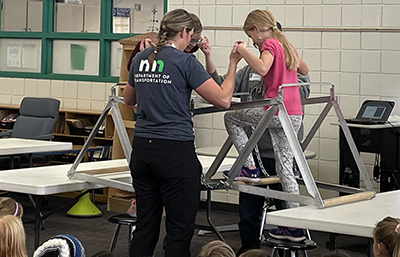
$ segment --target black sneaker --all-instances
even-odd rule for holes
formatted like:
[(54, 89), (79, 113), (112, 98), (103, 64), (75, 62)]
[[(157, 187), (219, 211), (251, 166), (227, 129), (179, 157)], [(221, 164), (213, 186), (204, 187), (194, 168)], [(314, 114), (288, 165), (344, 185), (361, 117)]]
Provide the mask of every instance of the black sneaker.
[(293, 230), (286, 227), (280, 227), (277, 229), (271, 229), (269, 233), (270, 236), (277, 239), (285, 240), (289, 240), (293, 242), (301, 242), (305, 240), (306, 240), (303, 229), (293, 229)]

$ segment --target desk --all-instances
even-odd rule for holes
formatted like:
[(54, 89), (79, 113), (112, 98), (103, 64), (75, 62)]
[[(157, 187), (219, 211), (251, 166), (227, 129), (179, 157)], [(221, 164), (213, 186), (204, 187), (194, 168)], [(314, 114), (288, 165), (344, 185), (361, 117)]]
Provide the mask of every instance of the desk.
[[(399, 159), (400, 155), (400, 123), (394, 121), (392, 124), (372, 125), (368, 125), (348, 124), (351, 133), (357, 148), (359, 152), (365, 152), (380, 154), (380, 191), (383, 192), (398, 189), (400, 189), (400, 163)], [(353, 187), (359, 187), (359, 172), (355, 162), (351, 154), (350, 149), (344, 136), (342, 129), (340, 129), (339, 144), (340, 153), (339, 160), (339, 182), (341, 184)]]
[[(41, 204), (40, 196), (50, 195), (52, 194), (91, 189), (100, 188), (103, 186), (95, 185), (85, 182), (86, 181), (72, 180), (68, 179), (66, 175), (72, 164), (70, 165), (64, 165), (46, 166), (30, 168), (19, 169), (0, 171), (0, 188), (5, 191), (35, 195), (34, 199), (36, 204), (35, 213), (35, 237), (34, 246), (35, 250), (39, 246), (40, 226), (40, 222), (46, 218), (40, 218)], [(79, 166), (79, 170), (92, 169), (91, 163), (83, 163)], [(103, 168), (106, 168), (110, 166), (115, 167), (118, 163), (109, 164), (101, 162)], [(128, 166), (127, 165), (125, 160), (124, 166)], [(100, 163), (100, 162), (93, 162), (93, 164)]]
[[(72, 149), (72, 142), (63, 142), (51, 141), (37, 140), (17, 138), (4, 138), (0, 140), (0, 156), (12, 156), (25, 154), (29, 154), (29, 166), (32, 166), (32, 157), (33, 153), (43, 153), (48, 152), (69, 150)], [(14, 169), (14, 163), (12, 159), (10, 167)]]
[(0, 140), (0, 156), (5, 155), (15, 155), (22, 154), (39, 153), (55, 151), (59, 151), (68, 150), (72, 149), (72, 143), (68, 142), (47, 141), (16, 138), (5, 138)]
[(268, 224), (273, 225), (293, 227), (306, 228), (313, 230), (372, 238), (372, 232), (377, 222), (388, 216), (400, 218), (400, 205), (395, 203), (400, 202), (400, 190), (396, 190), (377, 194), (375, 198), (368, 200), (352, 203), (320, 209), (313, 205), (271, 212), (268, 213), (266, 220)]
[[(92, 171), (98, 169), (117, 169), (122, 171), (111, 173), (104, 173), (96, 175), (96, 177), (105, 179), (104, 184), (95, 184), (80, 180), (72, 179), (67, 179), (67, 173), (73, 164), (47, 166), (19, 169), (0, 171), (0, 188), (5, 191), (35, 195), (35, 200), (37, 207), (35, 210), (35, 249), (39, 246), (40, 228), (40, 222), (52, 214), (46, 215), (42, 218), (40, 216), (41, 203), (40, 198), (42, 196), (60, 193), (108, 187), (106, 179), (113, 179), (131, 184), (131, 176), (126, 159), (119, 159), (117, 160), (112, 160), (93, 162), (82, 163), (77, 167), (77, 172), (84, 171)], [(204, 156), (198, 156), (203, 168), (203, 172), (206, 172), (213, 162), (214, 157)], [(229, 169), (236, 159), (226, 158), (219, 169), (224, 170)]]

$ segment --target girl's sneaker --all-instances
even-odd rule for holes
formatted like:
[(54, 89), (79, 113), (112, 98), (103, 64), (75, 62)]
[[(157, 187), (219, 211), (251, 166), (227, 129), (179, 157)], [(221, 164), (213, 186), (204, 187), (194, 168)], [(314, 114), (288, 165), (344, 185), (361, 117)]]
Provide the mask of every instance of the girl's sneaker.
[(289, 240), (293, 242), (301, 242), (305, 240), (306, 240), (303, 229), (290, 229), (286, 227), (278, 227), (278, 229), (271, 229), (269, 233), (270, 236), (277, 239)]
[(129, 209), (127, 210), (127, 214), (132, 217), (136, 217), (135, 218), (137, 217), (136, 208), (136, 202), (134, 198), (131, 199), (131, 204)]
[[(247, 167), (242, 167), (238, 174), (235, 178), (234, 180), (237, 181), (241, 181), (251, 183), (256, 183), (260, 182), (260, 175), (259, 168), (254, 169), (254, 170), (246, 168)], [(229, 178), (228, 173), (229, 175), (229, 170), (223, 172), (223, 176), (226, 178)]]

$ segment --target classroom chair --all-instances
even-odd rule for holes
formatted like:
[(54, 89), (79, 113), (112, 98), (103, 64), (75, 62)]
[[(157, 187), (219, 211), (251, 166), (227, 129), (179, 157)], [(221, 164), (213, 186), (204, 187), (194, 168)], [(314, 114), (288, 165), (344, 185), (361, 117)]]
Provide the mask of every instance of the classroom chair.
[[(19, 111), (19, 115), (11, 131), (0, 132), (0, 138), (5, 137), (29, 139), (46, 140), (54, 139), (53, 130), (58, 117), (60, 102), (59, 100), (51, 98), (29, 97), (24, 97), (21, 102)], [(13, 156), (9, 157), (2, 157), (1, 160), (10, 160), (10, 168), (14, 168), (14, 164), (15, 160), (19, 164), (21, 156)], [(33, 158), (31, 153), (28, 158), (30, 168), (32, 166)]]
[(116, 245), (120, 230), (122, 224), (123, 225), (127, 225), (129, 228), (128, 245), (129, 247), (132, 237), (132, 233), (135, 228), (136, 224), (136, 218), (133, 217), (128, 214), (116, 214), (114, 215), (113, 215), (108, 218), (108, 222), (110, 222), (116, 224), (116, 226), (110, 246), (109, 251), (109, 252), (113, 252), (114, 249)]
[(272, 238), (268, 238), (262, 243), (262, 245), (269, 247), (273, 249), (271, 257), (292, 257), (299, 256), (299, 252), (302, 252), (303, 256), (307, 257), (308, 256), (306, 251), (309, 250), (313, 249), (317, 247), (317, 244), (313, 241), (308, 239), (303, 242), (299, 243), (293, 242), (286, 240), (279, 240)]

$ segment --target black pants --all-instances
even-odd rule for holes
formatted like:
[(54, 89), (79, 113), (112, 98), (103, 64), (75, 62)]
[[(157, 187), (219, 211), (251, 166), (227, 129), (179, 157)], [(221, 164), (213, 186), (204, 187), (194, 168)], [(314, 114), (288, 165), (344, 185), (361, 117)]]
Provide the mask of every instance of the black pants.
[[(237, 254), (237, 256), (246, 251), (250, 249), (259, 249), (260, 247), (259, 235), (261, 227), (260, 215), (265, 202), (265, 197), (251, 194), (239, 192), (239, 216), (240, 220), (238, 226), (239, 224), (239, 232), (242, 244), (242, 245)], [(267, 172), (271, 175), (276, 175), (275, 162), (275, 158), (261, 158), (263, 165)], [(286, 201), (274, 199), (275, 206), (278, 210), (286, 208)], [(278, 190), (282, 191), (282, 187), (280, 183), (278, 184), (269, 185), (271, 189)]]
[(136, 196), (137, 212), (137, 221), (130, 249), (130, 257), (136, 257), (153, 256), (159, 237), (163, 206), (166, 212), (166, 238), (165, 257), (190, 257), (190, 244), (194, 231), (195, 219), (199, 204), (200, 194), (200, 176), (202, 168), (196, 154), (193, 141), (178, 141), (158, 139), (149, 139), (134, 137), (130, 167)]

